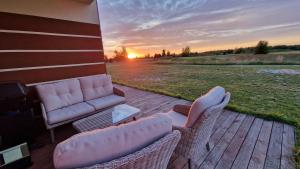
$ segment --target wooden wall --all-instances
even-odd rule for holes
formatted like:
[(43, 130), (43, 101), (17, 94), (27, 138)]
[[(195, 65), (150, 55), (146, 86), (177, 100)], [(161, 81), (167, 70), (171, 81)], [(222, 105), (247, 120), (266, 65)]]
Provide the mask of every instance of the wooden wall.
[(97, 74), (106, 73), (106, 68), (104, 62), (104, 57), (100, 26), (97, 24), (78, 22), (27, 15), (0, 12), (0, 81), (9, 81), (18, 80), (26, 84), (36, 83), (63, 79)]

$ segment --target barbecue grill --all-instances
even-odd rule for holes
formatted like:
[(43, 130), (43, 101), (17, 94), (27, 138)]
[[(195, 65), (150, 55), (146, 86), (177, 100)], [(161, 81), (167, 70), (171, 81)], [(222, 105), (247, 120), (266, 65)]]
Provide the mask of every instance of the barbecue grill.
[(35, 135), (35, 121), (32, 115), (32, 105), (29, 100), (27, 96), (29, 91), (27, 87), (19, 82), (2, 82), (0, 85), (0, 150), (26, 142), (31, 143)]
[(28, 91), (27, 87), (23, 85), (19, 82), (7, 82), (5, 83), (0, 83), (0, 111), (1, 115), (6, 115), (10, 113), (8, 112), (22, 112), (25, 108), (26, 110), (27, 102), (26, 97), (28, 93)]

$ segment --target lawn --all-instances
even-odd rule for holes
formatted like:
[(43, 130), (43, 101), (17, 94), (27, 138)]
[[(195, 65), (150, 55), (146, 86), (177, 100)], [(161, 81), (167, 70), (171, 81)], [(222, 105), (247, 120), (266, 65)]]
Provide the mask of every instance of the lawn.
[[(188, 100), (192, 100), (205, 93), (211, 88), (218, 85), (225, 87), (226, 90), (232, 92), (232, 99), (227, 109), (234, 110), (243, 113), (251, 114), (260, 117), (279, 121), (291, 124), (297, 126), (297, 138), (299, 138), (300, 134), (299, 125), (300, 127), (300, 75), (290, 75), (272, 74), (264, 71), (272, 69), (290, 69), (300, 71), (300, 65), (195, 65), (173, 64), (156, 64), (152, 62), (134, 61), (130, 61), (126, 63), (118, 63), (108, 64), (108, 69), (113, 78), (114, 82), (169, 95), (183, 98)], [(300, 139), (297, 139), (299, 145), (300, 145)]]

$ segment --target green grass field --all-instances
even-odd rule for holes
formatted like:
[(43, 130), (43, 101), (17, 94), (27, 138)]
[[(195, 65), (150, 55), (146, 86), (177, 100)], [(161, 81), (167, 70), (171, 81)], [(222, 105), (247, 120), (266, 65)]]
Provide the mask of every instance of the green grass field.
[(300, 65), (211, 65), (196, 65), (174, 64), (156, 64), (152, 62), (134, 61), (130, 61), (126, 63), (118, 63), (108, 64), (108, 69), (113, 78), (114, 82), (169, 95), (182, 98), (189, 100), (193, 100), (199, 96), (205, 93), (211, 88), (218, 85), (225, 87), (226, 90), (232, 92), (232, 100), (227, 108), (242, 113), (250, 114), (267, 119), (275, 120), (291, 124), (297, 126), (297, 137), (298, 145), (300, 145), (300, 129), (300, 75), (289, 75), (273, 74), (265, 72), (262, 70), (289, 69), (300, 71)]
[(165, 64), (183, 64), (204, 65), (218, 64), (231, 65), (267, 65), (271, 64), (272, 65), (292, 65), (299, 64), (300, 66), (300, 51), (291, 51), (289, 52), (275, 52), (270, 54), (264, 55), (243, 54), (221, 55), (198, 56), (196, 57), (186, 57), (166, 58), (160, 59), (156, 61), (156, 63)]

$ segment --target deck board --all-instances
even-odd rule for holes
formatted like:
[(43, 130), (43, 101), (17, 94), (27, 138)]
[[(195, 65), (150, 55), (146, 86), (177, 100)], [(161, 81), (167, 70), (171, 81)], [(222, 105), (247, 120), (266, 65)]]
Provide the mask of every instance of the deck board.
[(295, 164), (293, 156), (293, 149), (295, 145), (295, 141), (294, 128), (291, 126), (284, 124), (283, 139), (282, 147), (281, 164), (281, 168), (288, 169), (293, 169), (295, 168)]
[(210, 169), (215, 167), (220, 160), (221, 157), (235, 135), (242, 124), (246, 117), (245, 115), (239, 115), (235, 121), (233, 122), (231, 126), (227, 131), (223, 137), (222, 137), (218, 143), (212, 150), (205, 159), (203, 163), (201, 165), (199, 169)]
[(266, 159), (264, 169), (278, 169), (280, 168), (281, 158), (281, 149), (282, 143), (283, 129), (283, 125), (282, 123), (274, 122), (271, 136)]
[(266, 156), (269, 142), (270, 137), (272, 129), (273, 122), (269, 121), (264, 121), (262, 127), (262, 128), (258, 137), (258, 139), (256, 142), (256, 144), (249, 163), (248, 168), (249, 169), (263, 169)]
[(240, 150), (233, 164), (232, 169), (247, 169), (248, 164), (250, 160), (252, 153), (254, 149), (255, 145), (257, 139), (263, 123), (263, 121), (264, 120), (256, 118), (254, 122), (250, 129), (250, 130), (240, 149)]
[(245, 120), (243, 122), (236, 134), (231, 141), (229, 145), (223, 154), (221, 158), (216, 167), (216, 169), (230, 169), (238, 153), (240, 148), (246, 137), (249, 130), (254, 120), (254, 118), (255, 117), (247, 116)]
[[(191, 169), (214, 169), (218, 168), (223, 169), (229, 168), (248, 169), (280, 168), (292, 169), (296, 168), (293, 156), (293, 151), (295, 144), (295, 132), (292, 126), (280, 123), (261, 119), (227, 110), (225, 110), (216, 121), (210, 141), (211, 151), (204, 154), (200, 161), (201, 165), (196, 167), (193, 162)], [(126, 95), (127, 104), (140, 108), (144, 116), (148, 116), (157, 113), (164, 113), (170, 111), (175, 104), (191, 104), (191, 102), (184, 100), (140, 90), (120, 85), (114, 85), (124, 91)], [(52, 155), (56, 144), (50, 144), (50, 137), (48, 132), (44, 132), (37, 140), (45, 145), (41, 148), (32, 151), (32, 158), (34, 165), (29, 169), (53, 169)], [(60, 142), (74, 135), (76, 132), (71, 125), (66, 125), (55, 129), (57, 143)], [(168, 169), (188, 169), (188, 160), (177, 154), (174, 161), (170, 161)]]

